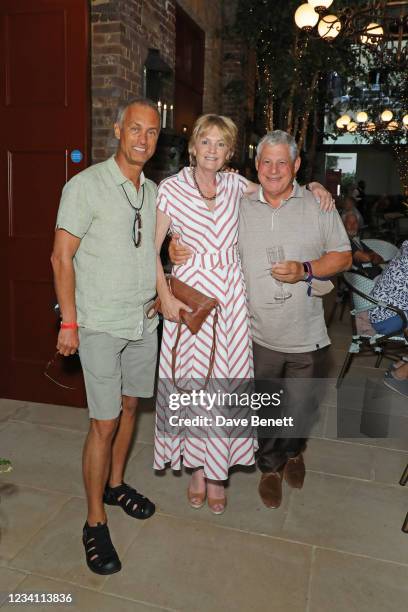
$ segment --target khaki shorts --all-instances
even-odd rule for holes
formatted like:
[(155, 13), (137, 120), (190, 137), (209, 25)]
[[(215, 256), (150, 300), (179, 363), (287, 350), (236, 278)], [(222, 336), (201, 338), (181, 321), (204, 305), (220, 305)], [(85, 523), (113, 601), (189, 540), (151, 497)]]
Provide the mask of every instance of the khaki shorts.
[(145, 329), (142, 338), (134, 341), (116, 337), (107, 333), (91, 330), (87, 328), (79, 328), (79, 354), (83, 371), (84, 377), (90, 418), (101, 420), (115, 419), (119, 416), (121, 409), (122, 395), (133, 397), (152, 397), (154, 392), (154, 384), (157, 356), (157, 331), (150, 332)]

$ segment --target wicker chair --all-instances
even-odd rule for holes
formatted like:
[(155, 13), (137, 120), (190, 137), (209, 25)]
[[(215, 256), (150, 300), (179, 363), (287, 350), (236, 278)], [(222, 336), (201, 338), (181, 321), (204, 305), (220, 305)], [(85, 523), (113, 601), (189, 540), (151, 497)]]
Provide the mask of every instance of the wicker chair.
[[(408, 481), (408, 464), (407, 464), (399, 482), (400, 486), (405, 486)], [(408, 512), (403, 523), (402, 527), (402, 531), (406, 533), (408, 533)]]
[(328, 329), (333, 322), (338, 308), (340, 306), (340, 312), (339, 321), (342, 321), (344, 313), (349, 302), (349, 291), (348, 287), (344, 283), (342, 275), (337, 275), (334, 280), (336, 288), (336, 293), (334, 301), (330, 312), (327, 318), (326, 325)]
[[(385, 303), (371, 296), (370, 293), (376, 281), (352, 272), (346, 272), (343, 276), (345, 284), (349, 287), (352, 306), (351, 314), (352, 318), (353, 334), (351, 343), (337, 380), (336, 387), (339, 388), (353, 361), (355, 355), (377, 354), (375, 368), (379, 367), (384, 356), (396, 361), (400, 358), (401, 350), (408, 347), (408, 341), (405, 335), (408, 325), (405, 313), (396, 307)], [(401, 328), (396, 332), (386, 335), (377, 333), (371, 325), (368, 319), (368, 312), (376, 306), (381, 306), (391, 310), (401, 318)]]
[(389, 262), (394, 257), (400, 253), (398, 247), (393, 244), (383, 240), (375, 239), (365, 239), (364, 242), (367, 246), (377, 253), (383, 258), (384, 262)]

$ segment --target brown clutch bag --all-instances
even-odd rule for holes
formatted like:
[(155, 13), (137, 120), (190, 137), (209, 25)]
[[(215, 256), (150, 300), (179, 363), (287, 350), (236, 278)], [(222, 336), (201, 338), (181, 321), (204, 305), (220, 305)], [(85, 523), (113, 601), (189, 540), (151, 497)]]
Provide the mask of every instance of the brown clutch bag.
[[(174, 385), (179, 391), (184, 392), (188, 391), (179, 387), (176, 382), (175, 372), (176, 366), (176, 354), (181, 332), (181, 325), (184, 323), (194, 335), (200, 330), (204, 322), (211, 312), (215, 309), (213, 324), (213, 339), (210, 353), (209, 366), (205, 382), (204, 389), (206, 387), (212, 372), (214, 363), (216, 343), (216, 327), (218, 320), (219, 303), (215, 298), (209, 297), (175, 277), (171, 275), (166, 277), (169, 289), (173, 296), (188, 306), (192, 312), (180, 309), (180, 319), (178, 325), (177, 335), (175, 343), (172, 349), (172, 376)], [(161, 305), (160, 298), (157, 298), (146, 314), (147, 318), (153, 318), (157, 312), (161, 312)]]

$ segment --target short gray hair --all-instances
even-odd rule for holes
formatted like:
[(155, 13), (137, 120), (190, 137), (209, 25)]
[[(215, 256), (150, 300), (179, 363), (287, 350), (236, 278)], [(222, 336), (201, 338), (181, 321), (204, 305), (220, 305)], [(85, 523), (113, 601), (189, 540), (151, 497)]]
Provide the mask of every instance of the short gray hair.
[(142, 97), (138, 97), (129, 100), (119, 106), (117, 111), (115, 124), (116, 122), (121, 128), (122, 126), (125, 115), (128, 108), (135, 105), (139, 105), (149, 107), (153, 109), (157, 113), (161, 126), (161, 117), (156, 103), (148, 98)]
[(285, 144), (289, 146), (290, 155), (293, 161), (295, 161), (299, 155), (296, 141), (294, 137), (288, 133), (284, 131), (280, 130), (274, 130), (267, 133), (260, 141), (257, 146), (256, 157), (259, 158), (261, 154), (262, 148), (266, 145), (273, 146), (283, 144)]

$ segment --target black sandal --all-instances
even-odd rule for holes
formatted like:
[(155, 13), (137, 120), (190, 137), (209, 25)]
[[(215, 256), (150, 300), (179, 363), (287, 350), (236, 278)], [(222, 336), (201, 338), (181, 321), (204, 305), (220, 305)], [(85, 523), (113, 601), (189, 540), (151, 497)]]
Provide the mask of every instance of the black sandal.
[(124, 482), (120, 485), (112, 488), (107, 484), (104, 491), (103, 500), (105, 504), (121, 506), (124, 511), (131, 517), (139, 519), (146, 519), (151, 517), (155, 511), (155, 504), (147, 498), (125, 483)]
[(116, 551), (111, 540), (107, 524), (98, 523), (97, 526), (89, 526), (86, 521), (83, 530), (83, 544), (85, 548), (86, 558), (87, 564), (90, 570), (97, 574), (104, 575), (109, 575), (120, 571), (122, 566)]

